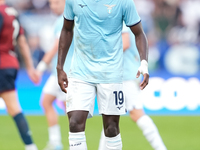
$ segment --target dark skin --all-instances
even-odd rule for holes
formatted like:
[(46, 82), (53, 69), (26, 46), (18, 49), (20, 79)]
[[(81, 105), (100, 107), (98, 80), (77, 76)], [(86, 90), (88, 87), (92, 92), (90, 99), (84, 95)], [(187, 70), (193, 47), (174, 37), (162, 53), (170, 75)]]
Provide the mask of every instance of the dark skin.
[[(137, 23), (139, 24), (130, 27), (130, 28), (132, 32), (135, 36), (136, 45), (140, 56), (140, 60), (146, 60), (147, 62), (148, 58), (148, 46), (147, 39), (145, 35), (143, 30), (142, 25), (141, 23)], [(149, 79), (149, 74), (145, 74), (147, 73), (143, 74), (144, 78), (142, 82), (140, 84), (140, 89), (142, 90), (148, 85)], [(139, 77), (141, 73), (138, 71), (136, 76), (137, 78)]]
[[(66, 89), (64, 88), (68, 87), (68, 83), (67, 74), (63, 71), (63, 67), (65, 60), (67, 54), (73, 37), (73, 31), (74, 21), (71, 21), (64, 19), (64, 24), (61, 33), (59, 45), (58, 56), (57, 71), (58, 79), (58, 83), (60, 87), (63, 92), (67, 93)], [(85, 125), (88, 113), (88, 111), (85, 111), (78, 110), (74, 111), (68, 112), (68, 115), (70, 132), (80, 132), (85, 131)], [(148, 51), (147, 40), (142, 28), (141, 23), (138, 23), (138, 24), (131, 27), (130, 28), (136, 38), (136, 44), (140, 55), (140, 59), (143, 60), (147, 60), (148, 55)], [(105, 136), (108, 137), (114, 137), (118, 135), (120, 131), (119, 130), (119, 122), (120, 116), (118, 115), (106, 115), (102, 114)], [(140, 85), (141, 90), (142, 90), (147, 86), (149, 79), (149, 75), (147, 74), (143, 74), (144, 78)], [(137, 77), (141, 76), (139, 71), (136, 76)]]

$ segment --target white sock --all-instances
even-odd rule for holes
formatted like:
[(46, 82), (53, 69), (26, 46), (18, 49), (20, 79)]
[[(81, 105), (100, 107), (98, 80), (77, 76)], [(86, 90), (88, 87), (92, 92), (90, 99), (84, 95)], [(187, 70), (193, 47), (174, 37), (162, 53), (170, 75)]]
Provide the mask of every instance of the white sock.
[(122, 145), (121, 136), (119, 133), (117, 136), (113, 137), (105, 137), (106, 143), (106, 149), (104, 150), (122, 150)]
[(85, 133), (86, 132), (77, 132), (75, 133), (69, 132), (69, 142), (70, 150), (87, 150), (86, 140)]
[(100, 142), (99, 141), (99, 146), (98, 150), (106, 150), (106, 141), (104, 132), (104, 128), (101, 133)]
[(38, 150), (37, 146), (34, 144), (28, 144), (30, 145), (25, 145), (25, 150)]
[(63, 145), (61, 143), (61, 139), (60, 126), (59, 125), (56, 125), (52, 126), (48, 128), (49, 136), (49, 142), (54, 144), (57, 145)]
[(146, 115), (145, 115), (141, 117), (140, 117), (137, 122), (136, 122), (138, 126), (142, 131), (144, 135), (150, 144), (153, 148), (155, 150), (167, 150), (167, 149), (164, 144), (159, 134), (158, 130), (156, 126), (150, 117)]

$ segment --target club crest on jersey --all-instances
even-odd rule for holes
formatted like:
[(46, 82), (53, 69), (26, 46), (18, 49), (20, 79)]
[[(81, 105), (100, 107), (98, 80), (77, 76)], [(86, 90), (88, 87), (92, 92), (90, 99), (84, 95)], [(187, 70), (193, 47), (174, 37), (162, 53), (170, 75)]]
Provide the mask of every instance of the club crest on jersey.
[(117, 5), (105, 5), (105, 4), (103, 5), (107, 7), (108, 14), (109, 12), (109, 15), (112, 11), (112, 8)]

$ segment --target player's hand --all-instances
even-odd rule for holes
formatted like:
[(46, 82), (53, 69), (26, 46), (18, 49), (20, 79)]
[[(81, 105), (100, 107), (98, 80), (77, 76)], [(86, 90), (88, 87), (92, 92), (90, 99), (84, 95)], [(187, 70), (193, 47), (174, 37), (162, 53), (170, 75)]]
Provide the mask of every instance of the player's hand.
[(140, 84), (140, 89), (143, 90), (148, 84), (149, 80), (148, 65), (147, 61), (146, 60), (142, 60), (141, 63), (141, 64), (138, 70), (136, 77), (137, 78), (141, 75), (139, 74), (143, 74), (144, 77), (142, 82)]
[(67, 75), (62, 69), (58, 69), (57, 67), (57, 69), (58, 83), (60, 87), (63, 92), (67, 93), (67, 91), (68, 90), (64, 89), (68, 87), (68, 82)]
[(38, 75), (36, 70), (33, 68), (29, 68), (31, 69), (27, 69), (27, 71), (28, 75), (32, 82), (35, 82), (33, 83), (38, 84), (40, 82), (41, 78), (42, 77)]
[[(140, 84), (140, 89), (142, 90), (148, 85), (149, 79), (149, 74), (146, 73), (142, 76), (144, 76), (143, 80)], [(136, 76), (138, 78), (140, 75), (141, 74), (139, 70)]]
[(36, 69), (35, 72), (39, 79), (39, 82), (38, 83), (40, 84), (42, 80), (43, 72), (40, 71)]

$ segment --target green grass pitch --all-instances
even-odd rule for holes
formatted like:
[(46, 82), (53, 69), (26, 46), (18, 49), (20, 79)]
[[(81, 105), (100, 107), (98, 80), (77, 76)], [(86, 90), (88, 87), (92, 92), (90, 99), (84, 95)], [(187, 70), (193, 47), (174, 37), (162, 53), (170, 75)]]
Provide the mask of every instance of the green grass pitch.
[[(161, 136), (162, 136), (164, 142), (169, 150), (200, 150), (200, 116), (151, 116), (151, 117), (157, 126)], [(129, 116), (122, 116), (120, 120), (120, 125), (123, 144), (123, 150), (153, 150), (142, 134), (142, 133), (136, 125), (136, 124), (132, 122)], [(19, 137), (18, 132), (12, 119), (10, 116), (0, 116), (0, 150), (23, 150), (24, 148), (22, 141)], [(26, 116), (29, 123), (29, 127), (31, 128), (33, 136), (34, 141), (37, 145), (40, 150), (42, 150), (46, 144), (48, 140), (47, 124), (45, 116)], [(100, 116), (95, 116), (88, 120), (86, 126), (86, 135), (88, 150), (98, 150), (98, 144), (102, 127), (102, 120)], [(62, 133), (62, 141), (64, 145), (64, 150), (68, 150), (68, 121), (66, 116), (60, 116), (59, 119), (60, 124)]]

